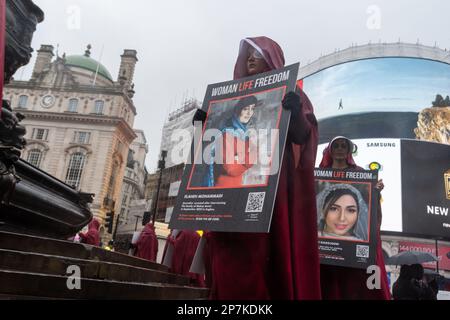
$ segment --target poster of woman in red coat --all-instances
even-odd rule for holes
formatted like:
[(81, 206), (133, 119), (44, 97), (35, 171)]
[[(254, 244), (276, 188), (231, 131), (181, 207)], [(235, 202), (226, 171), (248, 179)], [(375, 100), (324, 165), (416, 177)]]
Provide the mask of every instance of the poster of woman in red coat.
[(276, 129), (281, 115), (280, 104), (284, 91), (283, 87), (261, 93), (212, 103), (208, 112), (208, 119), (205, 131), (210, 131), (216, 134), (214, 141), (205, 144), (204, 153), (204, 165), (196, 165), (193, 170), (193, 174), (188, 188), (239, 188), (244, 187), (267, 186), (272, 152), (271, 146), (268, 140), (278, 138), (271, 130)]
[(248, 96), (238, 100), (233, 110), (232, 116), (226, 120), (225, 124), (222, 130), (222, 164), (217, 167), (218, 174), (214, 172), (215, 165), (211, 163), (205, 176), (207, 185), (212, 186), (230, 188), (237, 188), (245, 185), (243, 178), (245, 173), (255, 165), (255, 159), (256, 147), (250, 137), (249, 125), (255, 113), (255, 109), (258, 103), (256, 96)]
[(282, 108), (282, 102), (287, 92), (295, 90), (298, 64), (240, 79), (209, 85), (205, 97), (202, 109), (207, 115), (199, 137), (195, 137), (191, 152), (194, 163), (186, 165), (170, 227), (178, 229), (204, 229), (218, 231), (257, 232), (267, 232), (270, 226), (288, 125), (290, 120), (290, 113)]

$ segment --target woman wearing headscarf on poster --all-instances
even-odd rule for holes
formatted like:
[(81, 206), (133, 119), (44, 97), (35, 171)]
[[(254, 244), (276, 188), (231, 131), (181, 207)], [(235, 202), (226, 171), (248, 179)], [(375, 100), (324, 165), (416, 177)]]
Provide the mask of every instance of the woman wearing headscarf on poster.
[[(314, 168), (317, 146), (317, 122), (313, 113), (313, 108), (307, 96), (301, 89), (297, 87), (297, 93), (290, 92), (285, 97), (282, 104), (284, 108), (291, 111), (291, 118), (281, 168), (270, 233), (240, 233), (206, 232), (204, 236), (206, 241), (204, 254), (207, 284), (211, 287), (211, 299), (251, 299), (255, 300), (266, 299), (320, 299), (319, 259), (317, 241), (317, 222), (314, 177)], [(266, 37), (242, 39), (234, 73), (234, 80), (283, 67), (285, 62), (282, 49), (276, 42)], [(193, 120), (200, 120), (205, 118), (204, 112), (199, 111)]]
[[(377, 249), (375, 261), (381, 272), (381, 288), (370, 290), (367, 286), (367, 280), (370, 275), (366, 273), (366, 270), (353, 268), (327, 265), (321, 264), (320, 267), (321, 290), (323, 299), (334, 299), (339, 300), (352, 299), (391, 300), (389, 287), (382, 249), (380, 233), (381, 221), (381, 207), (379, 206), (378, 214), (377, 237)], [(357, 166), (352, 156), (352, 154), (356, 147), (351, 140), (345, 137), (340, 136), (334, 138), (325, 149), (323, 153), (323, 158), (319, 166), (321, 168), (328, 168), (344, 170), (363, 170), (361, 167)], [(384, 187), (382, 180), (379, 180), (375, 188), (380, 192)]]
[(222, 138), (222, 152), (218, 152), (217, 148), (212, 148), (212, 158), (221, 155), (220, 164), (216, 164), (213, 160), (209, 165), (205, 185), (209, 187), (241, 187), (243, 184), (243, 175), (255, 164), (256, 149), (253, 145), (248, 126), (255, 112), (255, 109), (258, 104), (257, 98), (253, 96), (248, 96), (238, 100), (233, 109), (233, 113), (231, 117), (225, 121), (223, 128), (221, 128)]
[(318, 226), (319, 237), (337, 237), (341, 239), (354, 240), (362, 240), (364, 241), (368, 239), (368, 207), (360, 191), (351, 185), (347, 184), (328, 184), (317, 196)]

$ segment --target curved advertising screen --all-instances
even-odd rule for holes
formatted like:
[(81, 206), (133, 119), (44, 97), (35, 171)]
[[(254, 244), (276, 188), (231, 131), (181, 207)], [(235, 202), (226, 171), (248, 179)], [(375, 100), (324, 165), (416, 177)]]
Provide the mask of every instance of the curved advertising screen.
[(375, 168), (379, 168), (379, 176), (384, 182), (385, 188), (382, 193), (381, 203), (383, 215), (382, 230), (405, 233), (417, 236), (450, 238), (450, 69), (450, 65), (441, 62), (417, 58), (389, 57), (353, 61), (333, 66), (303, 78), (303, 88), (313, 104), (319, 124), (319, 147), (317, 161), (318, 166), (322, 157), (322, 151), (333, 137), (342, 135), (352, 139), (359, 148), (353, 156), (357, 164), (367, 170)]

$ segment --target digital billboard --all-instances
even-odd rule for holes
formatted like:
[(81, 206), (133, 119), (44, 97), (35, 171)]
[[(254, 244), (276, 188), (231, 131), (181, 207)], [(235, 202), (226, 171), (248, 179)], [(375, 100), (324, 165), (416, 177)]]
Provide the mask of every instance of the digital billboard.
[(331, 139), (337, 136), (347, 136), (359, 147), (354, 155), (355, 163), (367, 170), (371, 164), (379, 167), (379, 178), (383, 179), (385, 187), (382, 193), (381, 203), (383, 218), (381, 230), (406, 233), (428, 237), (439, 237), (450, 238), (450, 193), (450, 141), (450, 65), (442, 62), (418, 58), (398, 57), (383, 57), (351, 61), (335, 65), (314, 73), (302, 79), (303, 89), (312, 102), (319, 125), (319, 147), (317, 157), (317, 166), (320, 162), (323, 150)]

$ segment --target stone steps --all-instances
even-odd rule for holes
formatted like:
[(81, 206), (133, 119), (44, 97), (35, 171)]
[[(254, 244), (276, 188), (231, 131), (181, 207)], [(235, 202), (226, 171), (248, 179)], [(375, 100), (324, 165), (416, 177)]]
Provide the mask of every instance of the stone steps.
[(0, 269), (1, 294), (5, 297), (16, 297), (20, 296), (53, 298), (62, 299), (117, 299), (126, 300), (130, 299), (149, 300), (189, 300), (206, 299), (208, 294), (208, 290), (204, 289), (158, 283), (136, 283), (80, 278), (80, 289), (69, 290), (67, 284), (68, 278), (64, 276), (6, 270)]
[(24, 251), (52, 255), (83, 259), (97, 260), (124, 264), (137, 267), (158, 270), (168, 272), (168, 267), (146, 260), (119, 253), (108, 251), (98, 247), (61, 240), (14, 233), (6, 232), (0, 232), (0, 248), (19, 251)]
[[(0, 299), (147, 299), (178, 299), (189, 300), (208, 299), (209, 289), (190, 287), (190, 278), (169, 272), (167, 267), (149, 261), (87, 245), (60, 240), (7, 232), (0, 232)], [(78, 266), (81, 288), (70, 290), (67, 284), (74, 276), (74, 272), (68, 268), (71, 266)]]
[(66, 276), (69, 266), (79, 266), (82, 278), (122, 281), (147, 283), (148, 282), (156, 282), (180, 285), (189, 285), (190, 278), (162, 271), (136, 267), (123, 264), (114, 263), (95, 260), (90, 260), (26, 252), (0, 249), (0, 269), (39, 273)]

